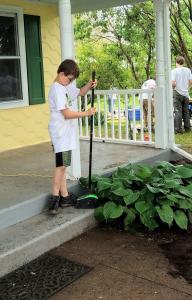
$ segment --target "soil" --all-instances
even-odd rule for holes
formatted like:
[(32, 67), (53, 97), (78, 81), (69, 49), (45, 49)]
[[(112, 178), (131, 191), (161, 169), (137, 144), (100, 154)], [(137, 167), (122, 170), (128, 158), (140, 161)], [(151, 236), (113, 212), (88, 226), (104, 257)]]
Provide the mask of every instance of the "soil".
[(189, 227), (188, 232), (184, 232), (176, 228), (168, 229), (160, 229), (152, 233), (146, 232), (145, 236), (152, 239), (156, 240), (159, 246), (163, 251), (164, 254), (169, 261), (170, 265), (172, 265), (175, 270), (172, 270), (168, 273), (175, 278), (182, 276), (188, 283), (192, 284), (192, 237), (191, 239), (192, 233), (192, 227)]
[(181, 160), (174, 161), (170, 161), (171, 164), (176, 165), (185, 165), (188, 164), (186, 165), (192, 164), (192, 161), (191, 161), (187, 159), (179, 159)]

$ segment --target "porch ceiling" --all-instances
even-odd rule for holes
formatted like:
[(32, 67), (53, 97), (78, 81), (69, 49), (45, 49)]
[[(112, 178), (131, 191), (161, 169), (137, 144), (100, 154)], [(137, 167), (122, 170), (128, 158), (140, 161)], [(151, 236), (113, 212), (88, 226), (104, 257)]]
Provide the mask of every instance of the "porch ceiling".
[(86, 11), (90, 11), (94, 10), (107, 8), (119, 6), (123, 5), (132, 4), (140, 2), (144, 2), (145, 1), (137, 0), (96, 0), (98, 1), (92, 0), (71, 0), (72, 12), (75, 13)]
[[(72, 13), (78, 13), (87, 11), (91, 11), (101, 9), (107, 8), (120, 6), (130, 4), (135, 4), (140, 2), (144, 2), (147, 0), (96, 0), (98, 1), (92, 0), (71, 0), (71, 3)], [(30, 2), (43, 3), (55, 4), (58, 3), (58, 0), (30, 0)]]

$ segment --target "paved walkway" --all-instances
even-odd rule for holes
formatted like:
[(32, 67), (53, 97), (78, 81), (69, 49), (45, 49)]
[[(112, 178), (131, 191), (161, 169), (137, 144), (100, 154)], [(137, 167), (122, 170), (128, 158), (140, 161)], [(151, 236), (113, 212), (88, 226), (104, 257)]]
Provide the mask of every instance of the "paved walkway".
[[(0, 153), (0, 188), (1, 192), (0, 199), (0, 209), (11, 206), (20, 202), (33, 198), (42, 194), (51, 192), (52, 180), (52, 174), (54, 167), (54, 156), (50, 142), (37, 145), (18, 149)], [(141, 159), (141, 160), (162, 152), (163, 151), (152, 148), (117, 144), (101, 143), (96, 142), (93, 146), (93, 173), (98, 173), (109, 170), (110, 168), (114, 167)], [(82, 176), (88, 176), (89, 148), (89, 143), (86, 141), (81, 141), (81, 158)]]
[[(96, 228), (69, 242), (62, 245), (52, 252), (67, 258), (93, 267), (93, 270), (62, 290), (57, 294), (53, 296), (50, 300), (95, 300), (97, 299), (110, 300), (192, 300), (192, 285), (187, 283), (182, 277), (174, 278), (167, 273), (174, 268), (169, 264), (158, 244), (160, 242), (155, 235), (149, 238), (142, 235), (133, 235), (123, 232), (106, 229)], [(162, 242), (167, 242), (166, 238)]]

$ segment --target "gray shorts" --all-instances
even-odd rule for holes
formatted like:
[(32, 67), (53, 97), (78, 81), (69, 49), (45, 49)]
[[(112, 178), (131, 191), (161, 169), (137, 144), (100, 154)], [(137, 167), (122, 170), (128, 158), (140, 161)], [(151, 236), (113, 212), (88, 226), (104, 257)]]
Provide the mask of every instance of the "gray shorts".
[(59, 152), (60, 153), (55, 153), (56, 165), (56, 167), (60, 167), (63, 166), (67, 167), (71, 165), (71, 158), (72, 152), (70, 149), (69, 151)]

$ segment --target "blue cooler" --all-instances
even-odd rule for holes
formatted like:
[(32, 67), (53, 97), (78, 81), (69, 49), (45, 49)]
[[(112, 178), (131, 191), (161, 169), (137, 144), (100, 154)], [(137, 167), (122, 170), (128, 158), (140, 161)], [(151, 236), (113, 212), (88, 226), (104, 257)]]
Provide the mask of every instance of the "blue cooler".
[[(140, 107), (136, 107), (135, 110), (135, 120), (138, 121), (140, 120)], [(128, 109), (128, 119), (131, 121), (133, 121), (133, 110), (132, 109)]]

